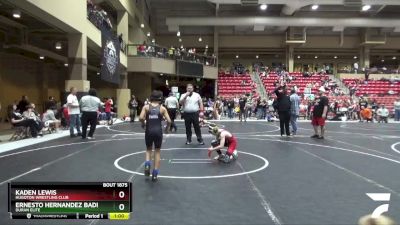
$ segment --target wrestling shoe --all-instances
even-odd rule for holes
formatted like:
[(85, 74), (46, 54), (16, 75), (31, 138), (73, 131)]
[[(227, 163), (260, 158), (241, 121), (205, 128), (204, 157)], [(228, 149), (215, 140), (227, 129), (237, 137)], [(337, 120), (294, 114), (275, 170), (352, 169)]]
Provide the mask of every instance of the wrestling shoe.
[(145, 176), (150, 176), (150, 172), (151, 166), (150, 164), (145, 164), (144, 173)]
[(158, 170), (153, 170), (152, 175), (152, 181), (154, 182), (158, 180), (158, 176), (157, 178), (158, 174)]

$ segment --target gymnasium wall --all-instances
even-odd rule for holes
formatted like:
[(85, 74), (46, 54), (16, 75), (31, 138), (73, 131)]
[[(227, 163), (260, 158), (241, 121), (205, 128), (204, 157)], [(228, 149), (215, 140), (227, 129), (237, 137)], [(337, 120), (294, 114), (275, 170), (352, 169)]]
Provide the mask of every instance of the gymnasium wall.
[(61, 92), (64, 88), (64, 81), (68, 72), (65, 67), (59, 67), (49, 63), (46, 63), (40, 60), (35, 60), (18, 55), (0, 53), (0, 101), (2, 105), (1, 116), (2, 117), (6, 116), (6, 111), (7, 105), (11, 104), (15, 101), (19, 101), (22, 95), (27, 95), (30, 101), (36, 104), (38, 111), (42, 111), (44, 101), (48, 99), (48, 96), (54, 96), (58, 102), (59, 101)]

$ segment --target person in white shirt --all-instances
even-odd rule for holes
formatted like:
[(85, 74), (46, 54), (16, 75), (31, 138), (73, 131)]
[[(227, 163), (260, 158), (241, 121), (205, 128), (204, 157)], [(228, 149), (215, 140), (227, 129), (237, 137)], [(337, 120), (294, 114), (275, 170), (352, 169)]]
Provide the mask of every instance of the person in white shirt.
[(165, 105), (167, 109), (167, 111), (171, 120), (171, 124), (170, 129), (171, 132), (173, 128), (175, 132), (177, 131), (177, 127), (174, 121), (176, 118), (177, 109), (179, 109), (179, 103), (176, 97), (175, 97), (173, 92), (171, 92), (170, 91), (169, 96), (165, 101)]
[(389, 110), (384, 106), (386, 105), (382, 105), (377, 111), (378, 119), (378, 123), (383, 122), (388, 123)]
[(187, 92), (181, 96), (179, 103), (182, 105), (184, 116), (183, 116), (185, 123), (187, 141), (186, 142), (187, 145), (191, 144), (192, 132), (191, 127), (193, 123), (193, 125), (198, 141), (200, 145), (204, 145), (204, 142), (201, 133), (199, 121), (199, 117), (204, 117), (204, 109), (202, 99), (198, 93), (194, 92), (194, 88), (192, 84), (187, 84)]
[[(97, 97), (97, 93), (95, 89), (91, 88), (88, 93), (88, 95), (82, 97), (80, 101), (80, 103), (82, 111), (82, 139), (93, 139), (93, 136), (96, 128), (98, 115), (99, 108), (105, 104), (101, 102), (101, 100)], [(86, 136), (87, 130), (87, 128), (90, 123), (90, 130), (88, 134), (88, 136)]]
[(67, 101), (68, 113), (70, 117), (70, 137), (76, 137), (76, 135), (74, 133), (74, 128), (75, 126), (78, 134), (78, 136), (81, 136), (82, 135), (80, 127), (81, 125), (80, 117), (79, 119), (80, 113), (79, 102), (76, 95), (77, 93), (77, 89), (73, 87), (70, 88), (70, 93), (67, 98)]
[(353, 64), (355, 74), (359, 73), (358, 72), (359, 67), (358, 62), (355, 62), (354, 65)]

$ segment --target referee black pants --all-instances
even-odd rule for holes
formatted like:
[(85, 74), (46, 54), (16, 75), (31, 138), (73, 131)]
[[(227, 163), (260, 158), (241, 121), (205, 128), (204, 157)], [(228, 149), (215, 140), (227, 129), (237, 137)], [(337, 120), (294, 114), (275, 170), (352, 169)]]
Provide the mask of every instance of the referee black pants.
[(203, 141), (200, 128), (199, 121), (199, 114), (198, 112), (195, 112), (191, 113), (184, 113), (184, 118), (186, 131), (187, 141), (191, 142), (192, 132), (191, 127), (192, 123), (195, 131), (195, 132), (198, 141), (201, 142)]

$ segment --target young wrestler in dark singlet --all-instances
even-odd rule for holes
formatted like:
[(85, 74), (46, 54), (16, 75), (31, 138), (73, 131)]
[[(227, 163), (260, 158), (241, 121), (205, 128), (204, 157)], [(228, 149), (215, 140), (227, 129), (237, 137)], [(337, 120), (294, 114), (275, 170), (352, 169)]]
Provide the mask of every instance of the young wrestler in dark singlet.
[(162, 141), (163, 136), (162, 127), (162, 121), (164, 117), (167, 122), (167, 126), (164, 133), (168, 133), (170, 128), (171, 122), (170, 118), (165, 107), (161, 106), (163, 96), (162, 92), (158, 91), (153, 91), (150, 97), (150, 104), (143, 107), (139, 118), (142, 124), (142, 127), (145, 128), (145, 141), (147, 149), (145, 156), (145, 168), (144, 172), (145, 176), (150, 176), (151, 162), (151, 155), (154, 143), (155, 156), (154, 159), (154, 168), (152, 172), (152, 180), (156, 182), (159, 171), (160, 163), (160, 152)]

